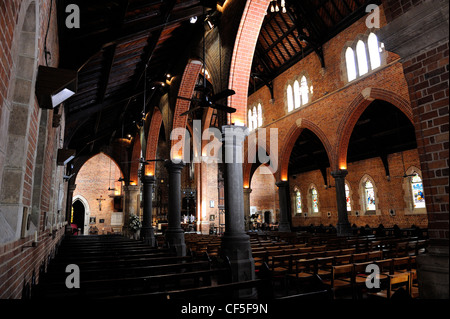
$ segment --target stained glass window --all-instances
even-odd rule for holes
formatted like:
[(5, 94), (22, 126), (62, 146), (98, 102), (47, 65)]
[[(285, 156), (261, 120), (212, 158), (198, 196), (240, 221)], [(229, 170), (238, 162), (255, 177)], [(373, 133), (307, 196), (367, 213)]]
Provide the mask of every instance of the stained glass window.
[(425, 208), (426, 206), (423, 190), (423, 184), (421, 179), (419, 175), (417, 173), (415, 176), (411, 178), (411, 186), (413, 198), (414, 208)]
[(347, 211), (351, 211), (352, 210), (350, 194), (350, 190), (348, 185), (346, 183), (345, 185), (346, 202), (347, 207)]
[(312, 207), (313, 213), (317, 213), (319, 212), (318, 199), (318, 193), (316, 189), (316, 188), (313, 187), (311, 190)]
[(296, 190), (296, 212), (297, 214), (301, 214), (302, 213), (302, 209), (301, 194), (299, 190)]
[(366, 209), (368, 211), (372, 211), (376, 210), (375, 199), (375, 194), (373, 185), (370, 181), (366, 181), (364, 188), (365, 197)]

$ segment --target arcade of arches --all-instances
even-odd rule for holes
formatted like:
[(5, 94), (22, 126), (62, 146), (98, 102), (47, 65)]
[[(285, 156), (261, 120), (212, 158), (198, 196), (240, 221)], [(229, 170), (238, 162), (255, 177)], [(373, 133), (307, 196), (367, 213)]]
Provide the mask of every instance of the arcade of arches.
[[(233, 282), (256, 278), (259, 258), (252, 256), (253, 239), (264, 234), (319, 234), (340, 237), (361, 235), (362, 230), (375, 234), (381, 225), (387, 232), (398, 229), (407, 233), (419, 230), (429, 245), (417, 258), (419, 296), (424, 299), (448, 299), (448, 30), (448, 0), (322, 1), (285, 1), (288, 10), (270, 13), (269, 0), (253, 0), (199, 1), (144, 4), (140, 1), (101, 1), (108, 19), (99, 19), (99, 8), (81, 7), (80, 15), (91, 13), (92, 20), (101, 21), (116, 17), (120, 22), (105, 22), (105, 33), (92, 21), (73, 31), (64, 25), (66, 1), (5, 0), (0, 7), (1, 50), (0, 55), (0, 299), (28, 298), (49, 260), (55, 257), (59, 243), (72, 236), (118, 235), (154, 247), (171, 247), (179, 257), (193, 252), (189, 241), (195, 235), (219, 239), (221, 252), (229, 258)], [(77, 93), (62, 103), (48, 107), (45, 88), (45, 69), (62, 70), (55, 77), (67, 85), (67, 70), (77, 70)], [(216, 162), (227, 148), (243, 155), (243, 162)], [(367, 25), (371, 14), (364, 10), (371, 2), (379, 5), (378, 27)], [(136, 216), (140, 223), (139, 232), (134, 231), (130, 221)], [(225, 128), (240, 132), (246, 130), (229, 139)], [(236, 112), (223, 112), (223, 103)], [(87, 46), (74, 49), (78, 40)]]

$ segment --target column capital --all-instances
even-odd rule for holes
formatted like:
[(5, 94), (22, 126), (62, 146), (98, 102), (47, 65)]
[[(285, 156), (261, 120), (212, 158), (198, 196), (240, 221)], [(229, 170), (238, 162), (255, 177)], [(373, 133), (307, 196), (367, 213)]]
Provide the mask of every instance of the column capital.
[(289, 182), (287, 181), (279, 181), (275, 183), (276, 186), (280, 188), (285, 188), (289, 186)]
[(252, 193), (252, 189), (250, 188), (244, 188), (243, 190), (244, 194), (251, 194)]
[(244, 126), (228, 125), (224, 125), (226, 126), (222, 126), (222, 142), (224, 142), (227, 144), (237, 145), (241, 145), (249, 133), (248, 128)]
[(142, 183), (145, 184), (155, 184), (156, 180), (156, 177), (152, 175), (145, 175), (141, 177)]
[(331, 174), (335, 179), (340, 178), (344, 178), (348, 175), (348, 171), (346, 170), (339, 170), (331, 172)]
[(171, 160), (165, 160), (164, 165), (168, 170), (176, 172), (176, 171), (180, 171), (184, 168), (185, 164), (183, 161), (175, 162)]
[(71, 186), (70, 184), (68, 188), (69, 192), (74, 192), (76, 189), (77, 185), (76, 184), (72, 184)]

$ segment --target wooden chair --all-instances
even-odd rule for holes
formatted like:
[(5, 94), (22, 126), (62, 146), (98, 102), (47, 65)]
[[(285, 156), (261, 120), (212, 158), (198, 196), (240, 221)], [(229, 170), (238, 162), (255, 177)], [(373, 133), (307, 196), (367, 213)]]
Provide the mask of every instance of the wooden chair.
[(354, 263), (359, 263), (364, 262), (369, 260), (368, 258), (369, 254), (367, 253), (361, 253), (357, 254), (354, 254), (350, 255), (352, 256), (351, 262)]
[(335, 257), (318, 257), (320, 258), (315, 258), (315, 272), (319, 277), (324, 278), (329, 278), (331, 275)]
[(315, 270), (315, 261), (310, 259), (303, 260), (295, 260), (295, 267), (292, 273), (287, 274), (287, 279), (288, 283), (287, 287), (291, 285), (292, 281), (294, 283), (298, 293), (300, 286), (306, 282), (313, 280), (314, 276), (316, 275)]
[(346, 265), (332, 266), (331, 277), (329, 280), (324, 280), (323, 283), (327, 286), (329, 286), (331, 290), (333, 295), (333, 299), (336, 299), (336, 292), (339, 290), (343, 290), (345, 289), (353, 292), (354, 287), (353, 282), (353, 277), (354, 269), (353, 271), (354, 266), (351, 264)]
[(411, 258), (409, 257), (401, 257), (399, 258), (394, 258), (393, 261), (392, 268), (393, 275), (402, 274), (406, 272), (410, 272), (411, 266)]
[(374, 261), (383, 259), (383, 255), (382, 251), (371, 251), (369, 252), (368, 253), (368, 261)]
[(352, 261), (352, 255), (348, 254), (349, 255), (342, 255), (334, 256), (334, 265), (343, 265), (350, 264)]
[(374, 293), (369, 292), (368, 295), (372, 297), (387, 299), (392, 299), (395, 293), (400, 294), (400, 289), (404, 289), (405, 297), (410, 298), (411, 296), (410, 292), (411, 282), (410, 273), (404, 273), (400, 275), (392, 275), (388, 276), (388, 280), (386, 289), (383, 289), (377, 292), (372, 292)]

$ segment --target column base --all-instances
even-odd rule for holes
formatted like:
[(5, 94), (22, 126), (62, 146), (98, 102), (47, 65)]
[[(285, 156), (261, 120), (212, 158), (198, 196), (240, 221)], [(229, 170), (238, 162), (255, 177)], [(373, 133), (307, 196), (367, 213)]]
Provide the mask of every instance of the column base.
[(350, 223), (339, 223), (336, 225), (337, 235), (338, 236), (350, 236), (354, 233), (352, 233), (352, 229)]
[(278, 227), (278, 231), (281, 232), (291, 232), (290, 224), (288, 223), (280, 223)]
[(436, 247), (429, 247), (427, 253), (422, 255), (417, 255), (417, 270), (420, 299), (449, 299), (449, 253), (448, 246), (438, 246)]
[(156, 245), (156, 240), (154, 234), (154, 228), (152, 227), (142, 227), (141, 229), (140, 236), (142, 241), (146, 244), (152, 247), (155, 247)]
[[(255, 279), (255, 267), (250, 244), (250, 237), (245, 234), (232, 236), (224, 234), (221, 247), (222, 255), (228, 257), (231, 268), (232, 281), (237, 282), (253, 280)], [(255, 289), (246, 289), (239, 291), (236, 297), (241, 298), (250, 298), (256, 295)]]
[(186, 256), (186, 248), (184, 231), (181, 229), (174, 229), (176, 230), (167, 229), (165, 233), (165, 241), (167, 245), (171, 248), (175, 250), (177, 256)]

